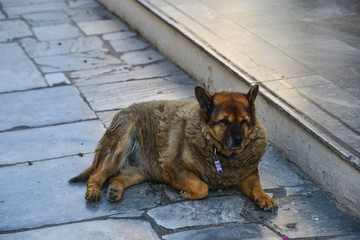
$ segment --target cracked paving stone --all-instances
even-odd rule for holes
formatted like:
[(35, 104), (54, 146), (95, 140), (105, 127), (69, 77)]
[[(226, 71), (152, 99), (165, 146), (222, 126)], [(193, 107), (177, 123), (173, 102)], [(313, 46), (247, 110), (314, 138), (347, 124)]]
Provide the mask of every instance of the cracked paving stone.
[(34, 27), (32, 28), (38, 40), (43, 41), (59, 40), (73, 38), (82, 36), (81, 35), (81, 33), (78, 28), (75, 27), (70, 24), (58, 24), (60, 25), (42, 26), (38, 27)]
[(282, 239), (271, 231), (265, 227), (260, 225), (252, 224), (229, 224), (231, 225), (216, 227), (208, 228), (197, 230), (191, 230), (163, 236), (163, 239), (168, 240), (182, 240), (186, 239), (197, 240), (222, 239), (266, 239), (273, 240), (278, 239)]
[[(114, 65), (102, 67), (100, 67), (92, 69), (85, 69), (71, 72), (69, 76), (75, 82), (83, 82), (88, 80), (89, 79), (100, 77), (102, 76), (113, 75), (120, 73), (124, 73), (128, 72), (133, 69), (135, 69), (134, 70), (139, 68), (140, 67), (135, 67), (135, 68), (131, 65), (128, 65), (124, 64), (122, 65)], [(102, 82), (98, 83), (101, 84)]]
[(255, 215), (274, 227), (283, 235), (287, 235), (290, 239), (295, 238), (316, 237), (341, 235), (360, 234), (360, 221), (350, 217), (335, 207), (333, 203), (326, 197), (325, 193), (320, 191), (313, 193), (306, 193), (299, 196), (280, 199), (278, 199), (279, 208), (277, 215), (270, 215), (262, 211), (256, 211)]
[(42, 2), (36, 2), (36, 1), (31, 4), (29, 1), (26, 1), (26, 5), (15, 5), (7, 4), (3, 7), (3, 11), (5, 11), (10, 19), (14, 18), (18, 18), (23, 14), (35, 13), (53, 11), (61, 11), (61, 10), (65, 11), (69, 9), (66, 3), (67, 2), (58, 1), (50, 2), (46, 1)]
[(115, 57), (105, 53), (96, 51), (96, 52), (79, 53), (75, 53), (66, 55), (54, 56), (48, 56), (38, 57), (34, 58), (35, 62), (40, 65), (42, 72), (46, 73), (66, 71), (86, 69), (91, 69), (105, 66), (113, 64), (121, 64), (121, 60)]
[(148, 46), (148, 43), (147, 43), (142, 40), (135, 38), (128, 38), (126, 39), (120, 40), (116, 40), (110, 41), (110, 45), (113, 47), (116, 52), (126, 52), (144, 49), (145, 48)]
[[(1, 81), (0, 88), (0, 92), (6, 92), (10, 91), (32, 89), (30, 88), (47, 87), (45, 80), (41, 74), (37, 69), (33, 63), (26, 55), (23, 51), (20, 46), (15, 43), (5, 43), (0, 45), (0, 52), (4, 57), (0, 58), (0, 77)], [(21, 69), (21, 71), (18, 70)]]
[(29, 14), (24, 14), (23, 17), (32, 27), (46, 26), (60, 24), (66, 23), (70, 23), (71, 19), (64, 13), (59, 11), (58, 12), (54, 11), (50, 12), (35, 13)]
[(106, 239), (129, 240), (158, 240), (159, 238), (149, 223), (137, 220), (118, 220), (111, 219), (107, 220), (100, 220), (77, 223), (51, 227), (10, 234), (0, 235), (0, 240), (31, 239), (43, 240), (54, 239), (65, 239), (69, 240), (90, 239)]
[(188, 84), (192, 83), (193, 84), (199, 84), (196, 80), (190, 77), (186, 73), (182, 72), (178, 73), (174, 73), (173, 75), (167, 76), (166, 75), (165, 79), (171, 82), (182, 84)]
[(227, 223), (234, 222), (243, 222), (244, 218), (240, 214), (244, 206), (244, 201), (239, 196), (227, 196), (225, 197), (216, 197), (193, 201), (186, 201), (165, 206), (155, 208), (148, 211), (148, 215), (152, 217), (158, 224), (168, 229), (174, 229), (192, 226), (202, 226), (206, 225)]
[(0, 165), (5, 164), (9, 164), (22, 163), (30, 161), (42, 160), (52, 158), (62, 157), (82, 153), (94, 152), (98, 142), (105, 131), (104, 126), (97, 120), (95, 121), (87, 121), (81, 122), (47, 127), (30, 129), (0, 133)]
[(152, 50), (143, 50), (145, 51), (128, 52), (123, 54), (121, 58), (122, 59), (127, 63), (130, 64), (137, 65), (146, 64), (164, 59), (164, 58), (158, 51)]
[(127, 30), (129, 29), (127, 25), (118, 19), (111, 19), (107, 20), (99, 20), (95, 21), (85, 22), (78, 23), (78, 25), (81, 29), (87, 35), (92, 35), (109, 33)]
[(107, 52), (108, 50), (103, 47), (103, 41), (98, 37), (95, 36), (91, 37), (81, 37), (74, 39), (66, 39), (54, 41), (50, 41), (40, 42), (32, 38), (25, 38), (20, 40), (21, 44), (30, 57), (36, 57), (56, 55), (62, 55), (72, 53), (79, 53), (83, 52), (96, 51)]
[(0, 130), (8, 130), (12, 128), (25, 127), (35, 127), (84, 120), (97, 118), (96, 116), (82, 99), (78, 90), (73, 86), (63, 86), (59, 87), (55, 87), (29, 91), (0, 94), (0, 102), (8, 104), (0, 104)]
[[(26, 228), (31, 228), (84, 220), (124, 213), (132, 212), (154, 207), (160, 203), (160, 197), (153, 191), (147, 182), (129, 188), (124, 191), (122, 200), (115, 203), (110, 202), (106, 199), (107, 185), (102, 190), (103, 199), (95, 203), (87, 203), (84, 197), (86, 190), (86, 186), (85, 182), (72, 184), (68, 183), (69, 179), (77, 175), (82, 171), (89, 167), (93, 158), (93, 154), (85, 154), (81, 157), (77, 156), (56, 159), (45, 161), (35, 162), (31, 165), (26, 163), (13, 166), (0, 168), (0, 214), (1, 218), (0, 231), (7, 231)], [(25, 191), (18, 191), (25, 188)]]
[[(110, 83), (117, 82), (132, 80), (138, 80), (143, 79), (163, 77), (167, 77), (171, 75), (176, 74), (182, 73), (182, 71), (169, 61), (162, 61), (162, 62), (150, 64), (142, 67), (138, 66), (134, 67), (129, 66), (129, 68), (120, 69), (116, 69), (111, 72), (104, 74), (91, 70), (87, 72), (83, 71), (73, 72), (70, 76), (78, 86), (85, 86), (89, 85)], [(179, 83), (181, 82), (172, 81), (173, 79), (169, 78), (169, 82)], [(195, 82), (192, 83), (195, 84)]]
[(71, 9), (75, 9), (77, 8), (82, 9), (86, 8), (86, 9), (90, 7), (98, 7), (99, 5), (100, 4), (95, 1), (97, 0), (90, 0), (80, 1), (74, 0), (76, 1), (69, 1), (68, 4)]
[[(27, 36), (31, 36), (33, 35), (30, 29), (27, 25), (23, 20), (11, 20), (7, 21), (1, 21), (0, 24), (0, 42), (4, 42), (12, 40), (16, 38), (24, 37)], [(3, 52), (2, 55), (4, 56)]]
[(109, 84), (95, 85), (80, 87), (81, 91), (89, 102), (93, 110), (98, 111), (103, 111), (119, 109), (130, 105), (135, 102), (155, 100), (175, 100), (194, 99), (194, 89), (195, 85), (183, 85), (172, 83), (160, 78), (151, 79), (136, 81), (113, 83)]
[(102, 37), (103, 39), (108, 41), (117, 40), (121, 40), (129, 38), (134, 37), (137, 35), (135, 32), (129, 31), (125, 31), (121, 32), (117, 32), (115, 33), (104, 34)]

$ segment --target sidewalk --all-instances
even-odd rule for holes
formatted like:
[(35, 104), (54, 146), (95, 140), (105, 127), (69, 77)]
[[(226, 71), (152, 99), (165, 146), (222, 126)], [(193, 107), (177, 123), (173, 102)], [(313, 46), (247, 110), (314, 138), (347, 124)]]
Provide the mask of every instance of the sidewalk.
[(175, 190), (163, 184), (145, 183), (127, 189), (119, 203), (111, 203), (104, 198), (99, 203), (86, 203), (84, 196), (86, 189), (85, 184), (70, 184), (66, 181), (90, 165), (95, 147), (116, 111), (135, 102), (157, 99), (194, 99), (194, 86), (200, 84), (159, 53), (151, 44), (134, 30), (93, 0), (0, 0), (0, 113), (0, 239), (168, 239), (281, 239), (285, 235), (291, 238), (360, 239), (360, 221), (347, 215), (336, 207), (333, 201), (322, 191), (312, 183), (306, 175), (286, 159), (274, 147), (270, 146), (260, 166), (261, 181), (265, 190), (279, 202), (279, 213), (264, 212), (239, 193), (229, 189), (213, 192), (206, 199), (198, 201), (183, 201)]

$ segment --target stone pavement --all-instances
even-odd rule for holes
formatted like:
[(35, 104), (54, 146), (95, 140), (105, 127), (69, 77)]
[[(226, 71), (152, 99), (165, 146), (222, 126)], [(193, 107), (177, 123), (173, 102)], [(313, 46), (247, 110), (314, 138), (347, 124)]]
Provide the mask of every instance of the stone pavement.
[(84, 200), (85, 184), (69, 184), (67, 180), (86, 168), (91, 162), (96, 145), (117, 110), (134, 102), (155, 99), (193, 99), (193, 88), (198, 83), (164, 57), (136, 32), (93, 0), (0, 0), (0, 123), (0, 239), (230, 239), (281, 239), (285, 235), (291, 238), (360, 239), (360, 221), (350, 217), (336, 207), (333, 201), (309, 180), (307, 176), (284, 158), (277, 150), (270, 146), (259, 168), (263, 186), (279, 203), (278, 213), (264, 212), (239, 193), (229, 189), (211, 192), (208, 198), (198, 201), (183, 201), (175, 190), (163, 184), (145, 183), (127, 189), (119, 203), (111, 203), (104, 199), (97, 203), (88, 203)]

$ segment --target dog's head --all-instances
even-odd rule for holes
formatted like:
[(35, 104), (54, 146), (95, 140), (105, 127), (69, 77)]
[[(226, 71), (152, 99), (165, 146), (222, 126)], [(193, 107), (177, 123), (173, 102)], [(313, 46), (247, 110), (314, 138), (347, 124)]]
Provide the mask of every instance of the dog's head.
[(259, 85), (254, 85), (247, 94), (245, 94), (234, 92), (219, 92), (211, 95), (203, 88), (199, 86), (195, 88), (195, 94), (200, 106), (200, 110), (205, 124), (204, 130), (206, 135), (209, 135), (218, 142), (218, 147), (221, 152), (228, 155), (235, 153), (236, 154), (242, 152), (244, 148), (244, 142), (248, 135), (251, 129), (255, 124), (255, 107), (254, 102), (259, 90)]

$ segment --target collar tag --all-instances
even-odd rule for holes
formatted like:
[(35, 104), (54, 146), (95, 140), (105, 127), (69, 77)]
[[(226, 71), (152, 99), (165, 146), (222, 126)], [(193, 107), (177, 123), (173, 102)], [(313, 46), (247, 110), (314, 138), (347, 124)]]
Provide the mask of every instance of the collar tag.
[(216, 170), (218, 174), (222, 174), (223, 173), (223, 169), (220, 161), (217, 157), (215, 160), (214, 158), (214, 163)]

